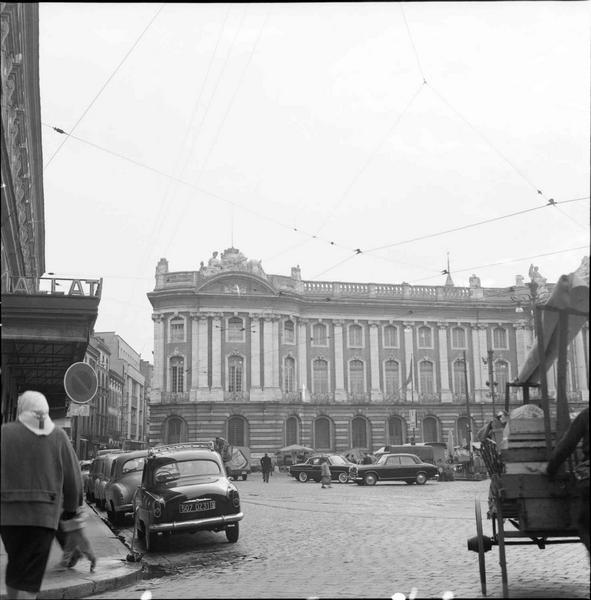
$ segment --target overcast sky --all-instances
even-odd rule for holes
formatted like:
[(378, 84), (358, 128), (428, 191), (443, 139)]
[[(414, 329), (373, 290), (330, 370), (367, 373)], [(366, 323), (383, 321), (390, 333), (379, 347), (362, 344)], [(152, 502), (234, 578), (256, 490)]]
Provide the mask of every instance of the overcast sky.
[[(577, 267), (589, 244), (589, 2), (230, 4), (128, 4), (40, 3), (40, 65), (46, 229), (46, 268), (57, 275), (105, 278), (96, 330), (115, 331), (151, 362), (154, 330), (146, 293), (153, 289), (156, 262), (166, 256), (171, 271), (196, 269), (213, 254), (234, 244), (249, 258), (260, 259), (266, 272), (286, 275), (299, 263), (303, 279), (443, 285), (448, 251), (455, 285), (466, 286), (471, 272), (480, 276), (483, 286), (509, 286), (534, 263), (550, 282)], [(547, 205), (551, 198), (559, 204), (452, 233), (433, 235), (470, 224)], [(77, 137), (66, 138), (50, 128), (56, 126)]]

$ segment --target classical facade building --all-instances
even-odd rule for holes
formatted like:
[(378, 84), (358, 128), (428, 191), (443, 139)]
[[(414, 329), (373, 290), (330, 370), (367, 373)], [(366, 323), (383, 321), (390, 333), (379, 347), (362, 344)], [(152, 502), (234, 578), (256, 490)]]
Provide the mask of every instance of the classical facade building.
[(2, 421), (15, 419), (18, 394), (28, 389), (39, 390), (47, 397), (53, 419), (69, 431), (69, 421), (66, 416), (68, 401), (63, 384), (64, 373), (71, 364), (83, 360), (93, 326), (97, 316), (101, 292), (101, 280), (45, 277), (45, 240), (42, 147), (39, 80), (39, 12), (37, 3), (4, 3), (0, 5), (1, 35), (1, 218), (2, 364)]
[[(505, 383), (514, 380), (532, 344), (532, 324), (515, 300), (529, 292), (521, 277), (512, 288), (482, 288), (478, 277), (472, 275), (469, 287), (456, 287), (449, 276), (445, 286), (303, 281), (299, 267), (293, 267), (290, 276), (265, 274), (260, 261), (249, 260), (236, 248), (228, 248), (219, 256), (217, 252), (196, 271), (170, 272), (165, 258), (156, 267), (156, 288), (147, 294), (153, 308), (154, 334), (154, 361), (150, 406), (150, 442), (155, 443), (226, 437), (232, 444), (249, 446), (255, 452), (273, 451), (296, 442), (319, 450), (343, 452), (353, 447), (374, 449), (386, 443), (404, 443), (414, 437), (416, 441), (446, 441), (449, 430), (460, 441), (466, 438), (468, 426), (479, 427), (504, 403)], [(575, 404), (588, 404), (588, 330), (586, 326), (569, 347), (569, 393)], [(552, 369), (548, 372), (550, 389), (556, 387)], [(495, 382), (493, 399), (489, 384), (491, 370)], [(509, 402), (518, 402), (516, 390)]]

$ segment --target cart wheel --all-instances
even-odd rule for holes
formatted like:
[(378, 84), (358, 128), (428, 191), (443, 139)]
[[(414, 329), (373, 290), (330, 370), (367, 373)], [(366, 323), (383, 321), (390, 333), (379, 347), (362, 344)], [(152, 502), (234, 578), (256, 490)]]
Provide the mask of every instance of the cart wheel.
[(481, 506), (478, 496), (475, 500), (475, 515), (478, 543), (478, 553), (480, 577), (482, 595), (487, 596), (486, 583), (485, 558), (481, 511)]
[(501, 503), (501, 498), (497, 496), (496, 503), (496, 516), (498, 528), (499, 563), (501, 568), (502, 582), (503, 594), (503, 598), (509, 598), (507, 571), (507, 568), (505, 551), (504, 528)]

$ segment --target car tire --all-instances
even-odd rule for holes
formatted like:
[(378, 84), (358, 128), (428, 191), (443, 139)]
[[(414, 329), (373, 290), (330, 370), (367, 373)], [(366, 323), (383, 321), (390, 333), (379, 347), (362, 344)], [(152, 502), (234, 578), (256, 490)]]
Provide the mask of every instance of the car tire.
[(369, 486), (373, 486), (376, 485), (377, 481), (377, 476), (373, 473), (367, 473), (364, 477), (364, 484)]
[(426, 475), (423, 473), (418, 473), (416, 477), (416, 481), (417, 485), (423, 485), (426, 483), (427, 479)]
[(339, 473), (338, 478), (339, 483), (344, 484), (348, 482), (348, 475), (345, 473)]
[(306, 472), (302, 471), (297, 476), (298, 481), (304, 483), (308, 481), (308, 476)]
[(247, 480), (247, 474), (243, 474), (245, 475), (242, 475), (242, 480), (245, 481)]
[(239, 523), (235, 523), (235, 524), (226, 528), (226, 536), (229, 543), (235, 543), (238, 541), (239, 537)]

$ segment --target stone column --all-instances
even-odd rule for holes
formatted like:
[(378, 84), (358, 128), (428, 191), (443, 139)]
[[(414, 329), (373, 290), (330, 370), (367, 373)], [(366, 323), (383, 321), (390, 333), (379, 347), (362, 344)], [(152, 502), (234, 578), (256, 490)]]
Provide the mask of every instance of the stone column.
[(414, 398), (411, 397), (411, 392), (413, 388), (411, 384), (406, 385), (406, 381), (410, 372), (414, 354), (413, 337), (414, 323), (410, 322), (403, 322), (404, 330), (404, 344), (405, 360), (404, 371), (402, 374), (402, 383), (404, 386), (407, 401), (416, 401), (418, 394), (418, 382), (417, 373), (414, 372), (414, 364), (412, 367), (413, 370), (412, 375), (414, 383)]
[(575, 372), (576, 389), (581, 391), (582, 401), (589, 402), (588, 375), (588, 371), (586, 365), (584, 348), (585, 348), (584, 334), (585, 333), (583, 329), (575, 336), (573, 347), (574, 352)]
[(190, 401), (197, 401), (199, 382), (199, 334), (198, 336), (200, 314), (198, 313), (190, 312), (191, 326), (191, 367), (190, 376), (191, 384), (189, 396)]
[(453, 402), (453, 397), (450, 389), (449, 376), (449, 362), (447, 346), (447, 338), (448, 324), (446, 323), (441, 322), (437, 323), (439, 332), (439, 362), (441, 385), (441, 402)]
[(260, 343), (260, 319), (258, 314), (249, 314), (250, 319), (251, 339), (250, 357), (251, 359), (251, 376), (250, 399), (252, 401), (260, 401), (264, 399), (261, 386), (260, 369), (261, 350)]
[(212, 321), (212, 380), (211, 391), (213, 392), (222, 393), (220, 400), (223, 399), (223, 393), (221, 377), (221, 370), (222, 360), (221, 349), (224, 326), (222, 313), (214, 313)]
[(310, 402), (310, 390), (308, 390), (307, 379), (307, 359), (307, 348), (308, 344), (307, 327), (307, 321), (302, 319), (298, 323), (297, 339), (298, 359), (298, 389), (302, 396), (302, 401)]
[(280, 391), (280, 383), (279, 378), (280, 372), (279, 363), (280, 359), (279, 340), (279, 318), (273, 318), (271, 325), (272, 325), (272, 374), (272, 387), (276, 388)]
[(198, 324), (198, 362), (199, 366), (197, 382), (198, 380), (198, 392), (197, 396), (199, 400), (205, 399), (209, 392), (208, 372), (209, 366), (209, 354), (208, 331), (208, 316), (200, 313)]
[(343, 347), (343, 320), (333, 320), (334, 328), (334, 339), (335, 361), (335, 401), (340, 402), (345, 402), (347, 399), (347, 393), (344, 387)]
[(163, 401), (161, 394), (163, 391), (165, 362), (164, 357), (164, 320), (163, 315), (154, 313), (151, 318), (154, 322), (154, 358), (153, 378), (150, 396), (150, 402), (159, 404)]
[(380, 357), (378, 339), (378, 327), (379, 325), (377, 321), (369, 321), (370, 347), (370, 361), (371, 383), (371, 401), (383, 401), (383, 393), (380, 386)]
[(487, 357), (486, 326), (479, 324), (471, 324), (472, 332), (473, 353), (472, 360), (474, 379), (474, 389), (471, 398), (472, 402), (482, 402), (486, 400), (486, 393), (488, 390), (485, 383), (488, 377), (487, 370), (487, 366), (482, 362), (482, 357)]
[(263, 326), (263, 375), (264, 379), (263, 384), (264, 396), (264, 400), (276, 400), (281, 396), (278, 384), (278, 341), (276, 344), (274, 335), (277, 329), (276, 324), (276, 318), (272, 316), (265, 316)]

